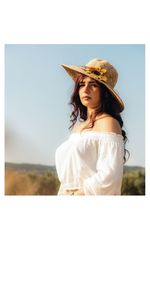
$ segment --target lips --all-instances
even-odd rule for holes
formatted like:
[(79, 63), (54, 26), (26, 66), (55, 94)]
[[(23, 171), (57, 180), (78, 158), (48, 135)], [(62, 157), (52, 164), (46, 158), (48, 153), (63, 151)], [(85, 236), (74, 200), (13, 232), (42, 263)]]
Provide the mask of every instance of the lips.
[(88, 100), (92, 98), (88, 96), (87, 96), (82, 97), (83, 100)]

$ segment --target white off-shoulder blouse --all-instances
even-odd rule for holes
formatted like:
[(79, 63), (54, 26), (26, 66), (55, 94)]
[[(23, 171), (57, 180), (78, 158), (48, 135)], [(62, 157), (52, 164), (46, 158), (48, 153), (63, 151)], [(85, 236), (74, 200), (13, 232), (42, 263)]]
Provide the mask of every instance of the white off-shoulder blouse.
[(67, 195), (67, 189), (79, 189), (83, 191), (87, 195), (121, 195), (121, 188), (123, 172), (123, 167), (124, 145), (123, 139), (122, 135), (111, 132), (87, 131), (81, 132), (75, 132), (70, 135), (67, 141), (66, 141), (57, 148), (55, 156), (57, 173), (61, 184), (57, 195)]

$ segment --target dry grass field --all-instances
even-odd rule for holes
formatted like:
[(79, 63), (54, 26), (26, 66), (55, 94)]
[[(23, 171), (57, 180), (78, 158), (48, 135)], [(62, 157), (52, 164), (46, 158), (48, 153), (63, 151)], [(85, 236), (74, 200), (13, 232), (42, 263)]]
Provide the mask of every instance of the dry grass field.
[[(55, 167), (51, 167), (39, 165), (21, 164), (20, 165), (16, 164), (10, 164), (6, 165), (5, 172), (5, 195), (57, 195), (58, 190), (60, 184), (56, 172)], [(132, 168), (127, 166), (125, 168), (122, 185), (122, 195), (145, 195), (145, 172), (144, 168), (136, 167)]]
[(6, 169), (5, 176), (5, 195), (56, 195), (58, 190), (59, 184), (59, 182), (56, 176), (49, 172), (47, 172), (40, 174), (36, 172), (32, 172), (16, 171), (12, 169)]

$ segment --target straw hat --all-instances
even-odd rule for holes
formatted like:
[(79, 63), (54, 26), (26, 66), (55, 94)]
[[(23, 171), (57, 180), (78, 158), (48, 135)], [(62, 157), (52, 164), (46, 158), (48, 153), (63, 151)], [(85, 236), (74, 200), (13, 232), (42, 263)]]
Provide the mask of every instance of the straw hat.
[(118, 111), (119, 113), (123, 111), (124, 107), (124, 103), (114, 89), (116, 82), (117, 84), (118, 74), (116, 70), (108, 61), (99, 59), (92, 59), (92, 60), (88, 62), (85, 66), (78, 66), (70, 65), (72, 66), (64, 65), (60, 65), (64, 68), (75, 82), (79, 73), (83, 74), (98, 81), (103, 84), (108, 88), (111, 93), (115, 98), (118, 103)]

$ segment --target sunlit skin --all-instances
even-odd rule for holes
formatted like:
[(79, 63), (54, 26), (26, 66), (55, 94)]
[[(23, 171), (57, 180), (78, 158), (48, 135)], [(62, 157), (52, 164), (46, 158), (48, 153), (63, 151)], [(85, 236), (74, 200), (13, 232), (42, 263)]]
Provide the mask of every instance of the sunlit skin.
[(89, 77), (85, 77), (79, 84), (79, 94), (80, 100), (83, 105), (87, 107), (87, 113), (88, 117), (88, 119), (92, 112), (93, 113), (96, 108), (100, 106), (101, 92), (100, 86), (99, 86), (95, 80)]

